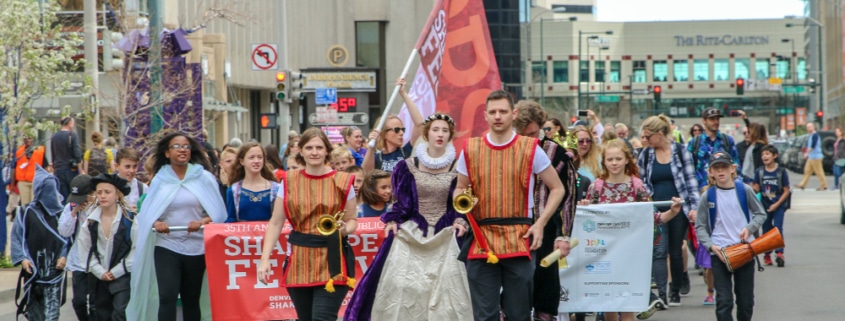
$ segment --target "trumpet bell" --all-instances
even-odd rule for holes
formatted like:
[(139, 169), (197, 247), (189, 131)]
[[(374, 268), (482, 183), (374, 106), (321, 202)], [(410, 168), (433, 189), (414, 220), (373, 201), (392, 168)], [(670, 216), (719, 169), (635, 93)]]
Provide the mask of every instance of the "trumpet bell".
[(318, 232), (322, 235), (330, 235), (334, 233), (340, 226), (339, 220), (343, 214), (342, 212), (334, 215), (325, 214), (321, 216), (318, 221), (317, 228)]
[(453, 202), (453, 206), (457, 212), (464, 215), (472, 211), (474, 204), (475, 198), (472, 192), (470, 187), (467, 187), (467, 189), (456, 197)]

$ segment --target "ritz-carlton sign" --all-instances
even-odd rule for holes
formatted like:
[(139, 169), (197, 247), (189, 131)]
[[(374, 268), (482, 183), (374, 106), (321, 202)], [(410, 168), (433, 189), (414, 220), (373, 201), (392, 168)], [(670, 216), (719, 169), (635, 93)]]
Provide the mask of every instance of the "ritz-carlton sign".
[(709, 36), (702, 35), (690, 36), (682, 36), (676, 35), (674, 38), (676, 42), (676, 46), (723, 46), (746, 45), (765, 45), (769, 43), (769, 36), (745, 36), (731, 35)]

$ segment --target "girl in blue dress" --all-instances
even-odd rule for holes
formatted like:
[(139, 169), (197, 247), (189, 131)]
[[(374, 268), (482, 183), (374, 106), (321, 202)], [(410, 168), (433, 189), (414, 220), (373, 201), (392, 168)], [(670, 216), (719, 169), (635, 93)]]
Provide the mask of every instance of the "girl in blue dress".
[(226, 192), (227, 217), (226, 222), (259, 221), (268, 221), (272, 213), (272, 204), (278, 191), (279, 186), (273, 173), (266, 164), (264, 149), (257, 143), (246, 143), (239, 150), (228, 181), (233, 182)]

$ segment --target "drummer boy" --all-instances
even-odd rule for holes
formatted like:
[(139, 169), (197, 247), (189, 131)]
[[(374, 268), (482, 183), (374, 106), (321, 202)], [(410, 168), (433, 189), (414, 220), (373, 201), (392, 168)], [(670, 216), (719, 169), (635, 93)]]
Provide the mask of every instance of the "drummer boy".
[(716, 295), (716, 319), (720, 321), (734, 320), (732, 310), (735, 301), (737, 306), (737, 321), (748, 321), (752, 319), (754, 300), (754, 264), (746, 264), (740, 267), (735, 267), (733, 273), (729, 272), (725, 263), (729, 259), (723, 256), (720, 249), (742, 242), (749, 242), (753, 240), (753, 234), (759, 230), (766, 218), (766, 212), (755, 196), (753, 189), (748, 185), (736, 182), (736, 165), (732, 164), (731, 156), (724, 151), (713, 153), (709, 160), (709, 174), (717, 184), (704, 192), (697, 213), (703, 213), (696, 218), (695, 229), (699, 241), (710, 250)]

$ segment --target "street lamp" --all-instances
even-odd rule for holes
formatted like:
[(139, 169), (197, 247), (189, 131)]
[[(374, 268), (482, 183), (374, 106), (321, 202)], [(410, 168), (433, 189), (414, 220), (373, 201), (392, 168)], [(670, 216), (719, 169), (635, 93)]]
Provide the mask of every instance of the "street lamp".
[[(578, 79), (577, 88), (578, 86), (577, 96), (578, 104), (577, 102), (578, 110), (582, 109), (581, 108), (581, 70), (582, 48), (582, 36), (586, 34), (587, 35), (600, 35), (598, 34), (614, 35), (612, 30), (601, 32), (586, 32), (579, 30), (579, 34), (578, 39), (579, 42), (578, 47)], [(587, 80), (589, 83), (589, 61), (588, 64)], [(589, 45), (588, 48), (589, 51)]]
[[(822, 29), (823, 27), (821, 23), (811, 17), (801, 17), (805, 19), (805, 26), (808, 22), (817, 28), (817, 39), (818, 75), (818, 79), (817, 83), (819, 87), (818, 90), (818, 110), (823, 111), (824, 102), (823, 77), (823, 62), (822, 39)], [(799, 17), (793, 16), (787, 16), (784, 18), (791, 19), (796, 19)], [(796, 25), (792, 23), (787, 23), (785, 27), (792, 27)]]
[[(531, 35), (531, 24), (538, 18), (540, 18), (540, 35), (541, 39), (540, 46), (540, 50), (541, 62), (546, 62), (543, 58), (543, 46), (544, 42), (543, 33), (543, 21), (548, 19), (543, 18), (545, 11), (532, 18), (526, 23), (527, 28), (526, 33), (527, 39), (528, 37), (527, 52), (528, 57), (527, 61), (533, 62), (531, 52), (531, 44), (532, 40)], [(547, 75), (544, 68), (543, 76), (541, 78), (541, 105), (544, 105), (545, 79)], [(549, 12), (556, 13), (564, 13), (567, 9), (564, 7), (555, 7)], [(529, 64), (529, 68), (532, 72), (531, 83), (532, 85), (534, 83), (533, 76), (533, 65)], [(524, 77), (524, 71), (523, 74)]]

